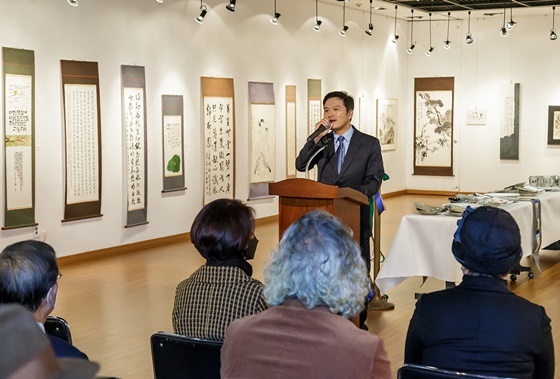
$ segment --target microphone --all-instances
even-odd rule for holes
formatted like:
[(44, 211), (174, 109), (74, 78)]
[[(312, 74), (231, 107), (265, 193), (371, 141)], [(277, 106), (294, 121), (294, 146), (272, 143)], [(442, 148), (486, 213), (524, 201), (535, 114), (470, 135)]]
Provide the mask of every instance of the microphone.
[(321, 124), (307, 139), (308, 142), (312, 141), (322, 133), (326, 130), (330, 129), (332, 124), (329, 120), (329, 122), (327, 126), (323, 126), (325, 125)]

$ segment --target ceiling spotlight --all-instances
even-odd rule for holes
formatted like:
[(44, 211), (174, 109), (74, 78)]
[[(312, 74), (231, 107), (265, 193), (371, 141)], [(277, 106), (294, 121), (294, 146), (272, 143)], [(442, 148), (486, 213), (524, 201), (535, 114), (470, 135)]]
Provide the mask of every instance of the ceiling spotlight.
[(315, 25), (313, 26), (313, 30), (317, 32), (321, 31), (320, 30), (320, 27), (322, 23), (322, 21), (321, 20), (317, 20)]
[(435, 48), (432, 45), (427, 52), (426, 50), (426, 56), (430, 57)]
[(195, 22), (196, 21), (200, 24), (204, 23), (203, 22), (203, 20), (207, 13), (207, 9), (206, 6), (201, 4), (200, 9), (201, 12), (199, 16), (195, 18)]
[(229, 0), (229, 4), (226, 7), (226, 9), (232, 12), (236, 12), (235, 11), (236, 0)]
[(395, 5), (395, 9), (394, 24), (394, 34), (392, 40), (393, 43), (395, 43), (398, 41), (399, 37), (397, 34), (397, 13), (398, 7), (399, 6)]
[(450, 13), (452, 12), (448, 12), (448, 19), (447, 34), (447, 38), (444, 42), (444, 48), (449, 50), (451, 42), (449, 39), (450, 20)]
[(553, 6), (553, 21), (552, 28), (550, 34), (550, 40), (556, 40), (557, 38), (557, 34), (555, 32), (555, 6)]
[(272, 24), (277, 25), (278, 23), (278, 19), (280, 18), (281, 14), (277, 12), (276, 11), (274, 16), (270, 21)]
[(471, 11), (469, 11), (468, 14), (468, 31), (466, 37), (466, 43), (468, 44), (472, 44), (473, 42), (473, 40), (472, 35), (470, 31), (470, 27)]
[(506, 20), (505, 22), (506, 16), (506, 9), (504, 5), (504, 10), (503, 23), (502, 27), (500, 29), (500, 34), (502, 37), (506, 37), (508, 34), (508, 30), (506, 26)]
[(163, 3), (164, 0), (156, 0), (156, 2), (161, 3)]
[(278, 23), (278, 19), (279, 19), (281, 15), (278, 11), (277, 13), (276, 0), (274, 0), (274, 16), (270, 21), (273, 25), (277, 25)]
[(415, 47), (415, 43), (412, 43), (410, 47), (407, 49), (407, 53), (409, 54), (413, 54), (412, 53)]
[(78, 5), (78, 0), (67, 0), (70, 5), (77, 7), (79, 4)]
[(344, 2), (343, 5), (343, 28), (339, 33), (340, 35), (344, 37), (346, 35), (346, 31), (347, 31), (349, 27), (346, 25), (345, 18), (345, 12), (346, 2)]
[(429, 50), (425, 53), (428, 57), (431, 56), (432, 51), (433, 53), (434, 48), (432, 45), (432, 27), (431, 29), (432, 23), (432, 14), (430, 11), (429, 16), (429, 34), (430, 46)]
[(407, 49), (407, 53), (410, 54), (412, 54), (412, 50), (414, 49), (416, 42), (415, 42), (413, 37), (414, 27), (414, 9), (411, 9), (411, 36), (410, 38), (411, 42), (411, 46)]
[(511, 30), (516, 23), (517, 22), (513, 21), (512, 15), (513, 9), (513, 1), (511, 2), (510, 11), (510, 21), (507, 23), (505, 25), (508, 30)]
[(370, 36), (371, 36), (374, 28), (373, 29), (372, 18), (372, 6), (373, 0), (371, 0), (369, 1), (370, 5), (369, 10), (369, 14), (370, 18), (369, 19), (369, 23), (368, 30), (367, 30), (364, 32)]

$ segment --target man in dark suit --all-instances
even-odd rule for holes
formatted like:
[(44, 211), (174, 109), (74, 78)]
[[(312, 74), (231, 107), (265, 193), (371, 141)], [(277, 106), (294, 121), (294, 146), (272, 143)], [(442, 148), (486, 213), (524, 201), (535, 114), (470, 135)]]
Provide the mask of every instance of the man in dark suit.
[[(34, 318), (44, 332), (44, 324), (49, 314), (54, 310), (58, 294), (58, 281), (60, 275), (54, 249), (49, 244), (34, 240), (29, 240), (11, 244), (0, 253), (0, 304), (17, 303), (23, 306), (33, 313)], [(88, 359), (85, 354), (72, 345), (61, 339), (54, 336), (48, 335), (52, 347), (57, 357), (76, 358)]]
[[(352, 188), (370, 197), (377, 193), (381, 185), (384, 169), (379, 140), (356, 129), (351, 123), (354, 110), (354, 99), (345, 92), (335, 91), (327, 94), (323, 99), (324, 115), (323, 119), (317, 123), (316, 128), (326, 128), (315, 139), (307, 142), (301, 150), (296, 160), (296, 170), (305, 171), (307, 163), (311, 169), (317, 164), (318, 170), (318, 181), (325, 184)], [(372, 234), (372, 227), (369, 214), (369, 206), (364, 205), (360, 207), (360, 246), (369, 274), (371, 265), (370, 250), (370, 238)], [(366, 310), (360, 315), (360, 327), (365, 328)], [(326, 148), (314, 157), (313, 156), (326, 142)], [(324, 138), (332, 131), (332, 138)]]
[(507, 273), (519, 263), (522, 254), (519, 228), (512, 216), (502, 208), (480, 207), (473, 210), (469, 207), (459, 222), (452, 246), (453, 255), (462, 266), (463, 280), (457, 287), (422, 295), (418, 301), (410, 323), (406, 340), (404, 362), (425, 365), (477, 374), (504, 377), (550, 379), (554, 378), (555, 359), (550, 320), (543, 307), (532, 303), (516, 295), (507, 288)]

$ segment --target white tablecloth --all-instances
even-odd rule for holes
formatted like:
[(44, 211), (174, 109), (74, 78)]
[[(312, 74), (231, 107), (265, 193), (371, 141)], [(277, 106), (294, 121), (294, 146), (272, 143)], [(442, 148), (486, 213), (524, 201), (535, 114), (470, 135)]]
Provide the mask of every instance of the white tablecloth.
[[(459, 218), (447, 215), (428, 216), (417, 214), (410, 214), (403, 217), (396, 233), (390, 249), (387, 253), (376, 279), (376, 283), (382, 294), (411, 276), (425, 276), (451, 282), (460, 282), (462, 278), (459, 264), (455, 259), (452, 253), (451, 246)], [(542, 248), (560, 239), (560, 193), (544, 193), (538, 197), (541, 201), (541, 228)], [(531, 255), (533, 251), (534, 230), (533, 225), (533, 207), (531, 201), (521, 201), (501, 207), (512, 215), (520, 227), (523, 256)]]

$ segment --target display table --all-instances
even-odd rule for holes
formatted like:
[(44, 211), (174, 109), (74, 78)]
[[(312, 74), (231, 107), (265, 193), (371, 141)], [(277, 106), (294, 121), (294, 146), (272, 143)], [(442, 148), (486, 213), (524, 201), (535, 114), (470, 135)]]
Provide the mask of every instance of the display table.
[[(455, 260), (451, 248), (454, 234), (457, 228), (457, 222), (460, 218), (443, 214), (432, 216), (416, 214), (410, 214), (403, 217), (387, 254), (376, 279), (376, 283), (382, 294), (408, 278), (416, 276), (423, 276), (436, 278), (448, 282), (460, 282), (462, 278), (459, 263)], [(541, 201), (541, 246), (544, 247), (560, 239), (560, 192), (541, 193), (537, 198)], [(535, 232), (533, 224), (533, 206), (531, 201), (520, 201), (501, 207), (513, 216), (520, 228), (523, 256), (532, 255)]]

